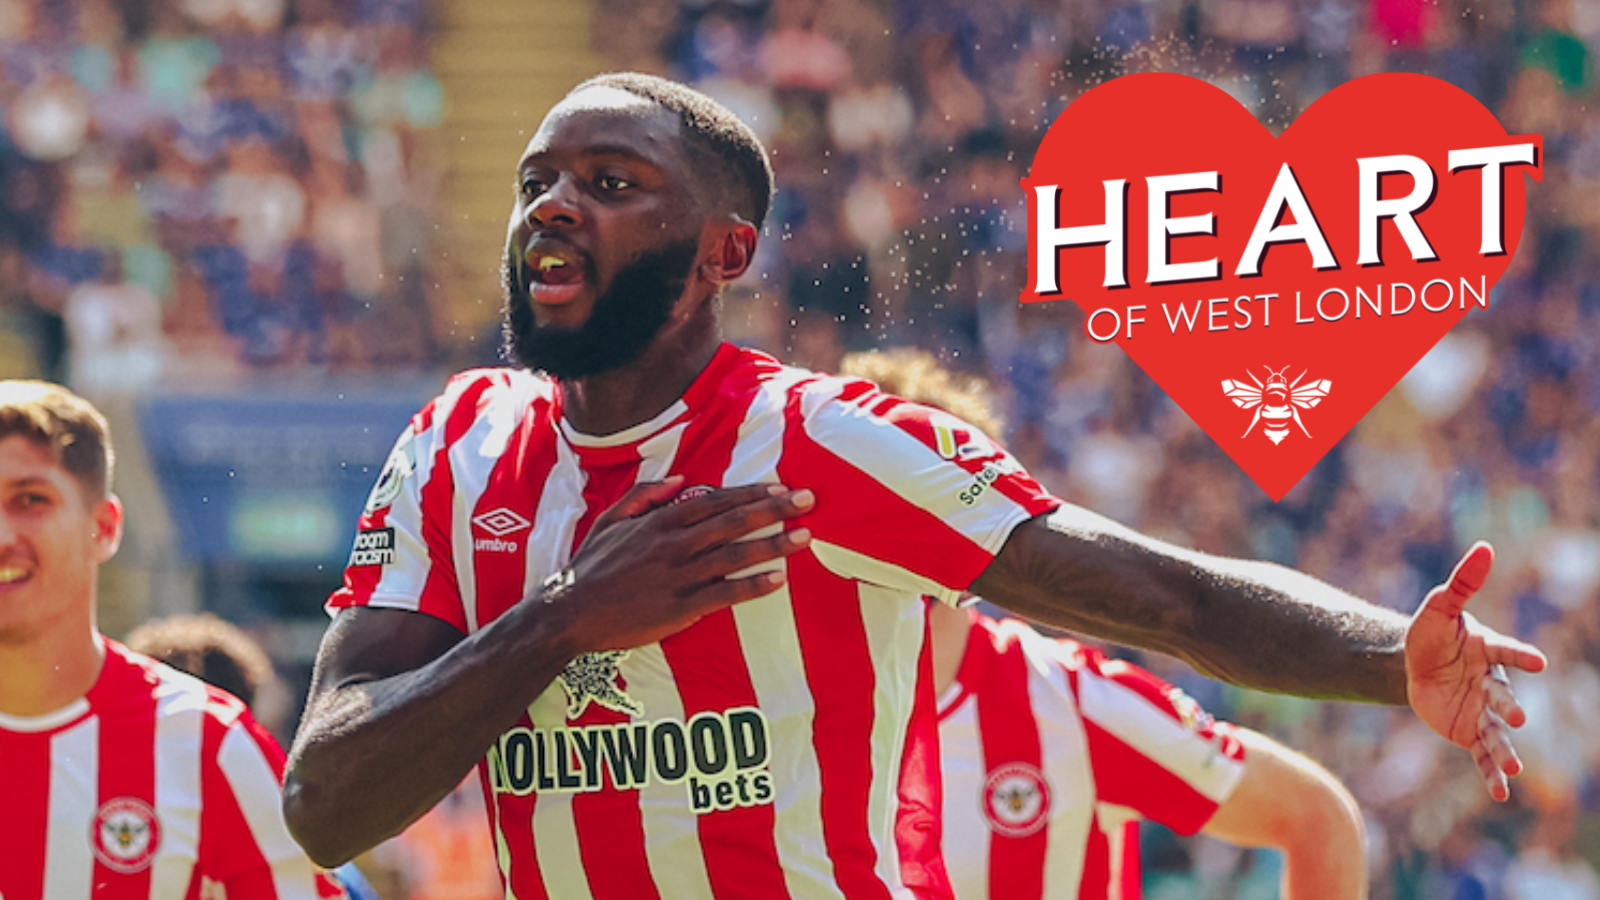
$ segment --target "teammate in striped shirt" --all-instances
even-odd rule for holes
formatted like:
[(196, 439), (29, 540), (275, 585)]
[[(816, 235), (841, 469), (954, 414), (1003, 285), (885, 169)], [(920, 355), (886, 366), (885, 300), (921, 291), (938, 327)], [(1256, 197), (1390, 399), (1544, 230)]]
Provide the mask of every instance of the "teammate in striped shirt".
[(102, 637), (95, 628), (96, 572), (118, 547), (123, 529), (123, 507), (110, 490), (113, 451), (104, 418), (89, 403), (54, 384), (0, 381), (0, 896), (8, 900), (190, 900), (222, 890), (230, 900), (316, 900), (340, 895), (338, 885), (321, 875), (287, 833), (280, 806), (281, 751), (236, 698)]
[(1542, 668), (1542, 656), (1461, 616), (1460, 607), (1487, 572), (1487, 548), (1411, 623), (1282, 567), (1202, 556), (1150, 540), (1048, 495), (1001, 449), (959, 420), (881, 393), (865, 382), (806, 373), (719, 341), (716, 295), (748, 270), (771, 195), (771, 169), (751, 131), (711, 99), (663, 79), (621, 74), (581, 84), (546, 116), (518, 164), (506, 260), (508, 330), (519, 367), (463, 373), (411, 421), (368, 500), (292, 754), (284, 805), (291, 827), (315, 860), (333, 865), (399, 831), (479, 765), (509, 897), (942, 897), (948, 890), (938, 845), (937, 742), (923, 594), (953, 603), (967, 589), (1044, 622), (1162, 649), (1241, 683), (1404, 704), (1479, 757), (1494, 791), (1517, 766), (1500, 717), (1523, 718), (1494, 664)]
[[(1073, 641), (1047, 639), (1016, 619), (997, 621), (969, 608), (934, 603), (929, 610), (944, 792), (942, 846), (956, 900), (1135, 899), (1141, 895), (1139, 821), (1146, 818), (1188, 835), (1199, 830), (1235, 843), (1281, 850), (1285, 858), (1282, 897), (1353, 900), (1367, 896), (1361, 815), (1348, 791), (1324, 768), (1255, 731), (1213, 721), (1191, 698), (1146, 671)], [(1002, 431), (981, 379), (956, 377), (925, 350), (900, 349), (846, 355), (840, 371), (875, 381), (881, 388), (960, 416), (991, 434)]]
[[(257, 707), (257, 697), (264, 689), (277, 686), (277, 677), (270, 657), (255, 639), (238, 627), (210, 613), (195, 615), (176, 615), (145, 622), (125, 636), (125, 646), (131, 650), (201, 679), (243, 702), (252, 713)], [(377, 895), (363, 872), (353, 863), (347, 863), (330, 872), (352, 900), (377, 900)], [(274, 739), (273, 754), (281, 760), (282, 754)]]
[(1200, 831), (1244, 846), (1276, 848), (1285, 854), (1282, 896), (1288, 900), (1358, 900), (1368, 895), (1362, 821), (1353, 798), (1325, 768), (1254, 731), (1213, 721), (1193, 700), (1144, 670), (1067, 639), (1051, 640), (1016, 619), (997, 621), (972, 610), (936, 605), (930, 611), (939, 701), (941, 769), (944, 776), (943, 849), (956, 900), (1135, 900), (1142, 895), (1138, 821), (1149, 818), (1185, 835)]

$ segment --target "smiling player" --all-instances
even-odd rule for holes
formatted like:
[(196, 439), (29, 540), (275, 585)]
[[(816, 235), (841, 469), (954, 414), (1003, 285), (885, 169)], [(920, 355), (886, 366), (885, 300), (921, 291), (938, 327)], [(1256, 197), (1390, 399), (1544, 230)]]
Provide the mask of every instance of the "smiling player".
[(0, 381), (0, 896), (8, 900), (183, 900), (221, 889), (229, 900), (314, 900), (341, 894), (292, 841), (281, 818), (279, 786), (282, 752), (239, 700), (100, 635), (94, 626), (98, 568), (118, 550), (124, 522), (121, 502), (110, 492), (113, 452), (105, 420), (90, 404), (62, 388), (39, 382)]

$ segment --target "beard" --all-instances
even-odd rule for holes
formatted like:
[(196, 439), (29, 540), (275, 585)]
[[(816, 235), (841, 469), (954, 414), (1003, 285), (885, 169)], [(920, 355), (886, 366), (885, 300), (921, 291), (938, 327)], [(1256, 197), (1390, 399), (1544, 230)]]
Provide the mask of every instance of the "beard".
[(536, 324), (530, 293), (519, 279), (509, 258), (504, 262), (502, 276), (504, 290), (503, 329), (509, 361), (526, 368), (543, 371), (559, 379), (576, 379), (612, 371), (635, 361), (668, 322), (675, 303), (683, 293), (694, 264), (698, 243), (691, 238), (640, 254), (619, 270), (611, 285), (598, 298), (583, 324), (568, 329)]

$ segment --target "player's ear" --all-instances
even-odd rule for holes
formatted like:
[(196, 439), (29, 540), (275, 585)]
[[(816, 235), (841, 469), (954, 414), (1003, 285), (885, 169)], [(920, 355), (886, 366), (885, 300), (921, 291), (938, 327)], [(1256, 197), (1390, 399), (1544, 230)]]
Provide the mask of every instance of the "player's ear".
[(124, 509), (120, 500), (115, 494), (111, 494), (96, 503), (91, 512), (94, 530), (92, 536), (95, 546), (95, 558), (98, 563), (105, 563), (113, 557), (119, 548), (124, 526)]
[(719, 287), (736, 280), (747, 271), (752, 262), (757, 242), (757, 233), (754, 226), (740, 217), (730, 214), (726, 220), (714, 223), (708, 227), (707, 240), (710, 244), (699, 267), (700, 275)]

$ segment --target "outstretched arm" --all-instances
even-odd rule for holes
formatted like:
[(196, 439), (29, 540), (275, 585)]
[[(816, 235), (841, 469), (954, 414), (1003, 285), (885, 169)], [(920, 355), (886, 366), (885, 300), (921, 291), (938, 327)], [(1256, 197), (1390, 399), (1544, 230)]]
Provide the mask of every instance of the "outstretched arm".
[(1240, 846), (1273, 848), (1283, 852), (1285, 862), (1281, 894), (1284, 900), (1363, 900), (1369, 895), (1362, 819), (1356, 802), (1339, 781), (1321, 765), (1256, 732), (1236, 727), (1234, 732), (1246, 747), (1244, 776), (1232, 795), (1219, 808), (1202, 832)]
[(354, 608), (341, 611), (323, 640), (306, 710), (290, 754), (283, 808), (291, 832), (318, 864), (334, 867), (402, 830), (452, 789), (575, 656), (585, 652), (643, 646), (683, 629), (708, 612), (771, 592), (784, 582), (780, 572), (727, 577), (751, 566), (793, 553), (809, 541), (804, 528), (749, 541), (740, 539), (811, 507), (809, 491), (769, 493), (769, 485), (730, 489), (646, 512), (682, 486), (671, 481), (637, 488), (602, 518), (572, 563), (570, 580), (530, 595), (470, 637), (427, 615), (392, 609)]
[(1020, 614), (1048, 624), (1174, 655), (1209, 675), (1245, 686), (1315, 697), (1405, 703), (1404, 616), (1371, 605), (1307, 575), (1275, 564), (1210, 556), (1146, 537), (1085, 509), (1066, 505), (1048, 516), (1029, 521), (1014, 530), (998, 557), (973, 585), (973, 592)]
[[(1520, 769), (1500, 720), (1518, 726), (1524, 717), (1506, 685), (1489, 678), (1496, 664), (1540, 672), (1545, 661), (1536, 649), (1487, 629), (1460, 609), (1487, 574), (1488, 545), (1473, 548), (1446, 586), (1434, 590), (1413, 620), (1366, 602), (1305, 574), (1269, 563), (1222, 558), (1184, 549), (1139, 534), (1092, 512), (1069, 505), (1017, 527), (996, 559), (970, 590), (1015, 612), (1044, 623), (1174, 655), (1210, 676), (1255, 688), (1314, 697), (1411, 705), (1431, 728), (1509, 775)], [(1492, 794), (1503, 800), (1505, 785), (1485, 769)]]

